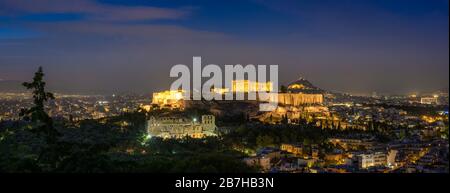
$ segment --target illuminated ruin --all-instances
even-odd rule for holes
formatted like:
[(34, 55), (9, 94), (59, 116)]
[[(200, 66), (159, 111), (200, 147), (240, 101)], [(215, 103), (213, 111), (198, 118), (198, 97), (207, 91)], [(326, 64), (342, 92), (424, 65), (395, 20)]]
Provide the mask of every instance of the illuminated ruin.
[(167, 139), (170, 138), (182, 138), (186, 137), (197, 138), (202, 138), (210, 136), (217, 136), (216, 132), (215, 117), (212, 115), (203, 115), (200, 120), (195, 119), (197, 118), (189, 119), (182, 117), (151, 117), (147, 122), (147, 132), (150, 136), (155, 137), (159, 137)]
[(161, 108), (177, 109), (183, 109), (184, 107), (184, 102), (183, 97), (184, 91), (172, 90), (168, 90), (166, 91), (153, 93), (152, 104), (157, 105)]

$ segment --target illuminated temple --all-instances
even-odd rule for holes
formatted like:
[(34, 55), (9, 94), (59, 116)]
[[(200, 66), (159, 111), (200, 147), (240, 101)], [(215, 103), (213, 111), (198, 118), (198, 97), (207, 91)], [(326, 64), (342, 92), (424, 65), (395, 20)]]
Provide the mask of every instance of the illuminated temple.
[(167, 108), (171, 109), (180, 108), (180, 109), (184, 108), (184, 103), (183, 96), (184, 92), (183, 91), (173, 90), (168, 90), (166, 91), (153, 93), (152, 104), (157, 105), (162, 108)]
[[(307, 105), (322, 104), (323, 102), (323, 97), (322, 90), (314, 86), (308, 81), (302, 78), (301, 78), (288, 85), (288, 93), (280, 93), (272, 94), (268, 101), (273, 102), (275, 98), (273, 95), (277, 95), (279, 104), (287, 106), (295, 106), (295, 107)], [(273, 92), (273, 83), (269, 81), (270, 82), (257, 82), (245, 80), (236, 80), (232, 82), (232, 92), (246, 92), (244, 93), (252, 92)]]
[(283, 93), (271, 94), (269, 100), (265, 101), (276, 102), (275, 97), (278, 97), (277, 101), (279, 106), (273, 111), (258, 115), (254, 117), (258, 119), (263, 122), (269, 123), (273, 123), (280, 122), (283, 118), (284, 115), (288, 118), (288, 122), (301, 120), (305, 120), (308, 122), (314, 122), (311, 117), (325, 117), (329, 116), (329, 111), (327, 107), (323, 106), (324, 100), (324, 91), (318, 88), (313, 85), (305, 79), (301, 78), (289, 84), (286, 91)]
[[(324, 96), (322, 90), (318, 88), (313, 85), (305, 79), (301, 78), (289, 84), (287, 89), (287, 93), (280, 93), (276, 94), (278, 97), (278, 103), (284, 106), (291, 106), (296, 107), (312, 105), (318, 105), (323, 104)], [(268, 101), (273, 102), (275, 101), (275, 97), (272, 95)]]
[(232, 92), (246, 92), (244, 93), (253, 92), (269, 92), (273, 91), (273, 83), (269, 81), (267, 82), (259, 82), (247, 80), (233, 80), (232, 83)]

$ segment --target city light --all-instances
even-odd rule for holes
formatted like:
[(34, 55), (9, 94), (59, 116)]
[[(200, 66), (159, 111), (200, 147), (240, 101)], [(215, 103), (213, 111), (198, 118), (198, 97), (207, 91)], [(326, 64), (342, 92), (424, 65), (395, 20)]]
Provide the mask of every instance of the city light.
[[(184, 175), (183, 178), (197, 178), (211, 181), (209, 190), (236, 192), (264, 192), (279, 191), (281, 187), (292, 186), (294, 191), (305, 187), (320, 188), (307, 183), (306, 178), (296, 179), (293, 183), (281, 181), (274, 175), (275, 188), (268, 191), (264, 189), (247, 189), (240, 191), (238, 186), (220, 190), (221, 185), (229, 186), (239, 173), (262, 174), (269, 178), (276, 173), (291, 176), (307, 173), (358, 173), (449, 173), (449, 143), (448, 28), (448, 2), (438, 1), (322, 1), (166, 1), (162, 2), (131, 0), (125, 2), (98, 0), (66, 1), (48, 0), (37, 3), (27, 0), (0, 0), (0, 125), (0, 173), (156, 173), (157, 180), (173, 176), (157, 175), (161, 173), (184, 174), (220, 173), (215, 177)], [(142, 178), (146, 186), (167, 185), (174, 192), (200, 192), (193, 187), (179, 189), (173, 184)], [(344, 183), (331, 183), (330, 189), (365, 191), (354, 186), (353, 181), (344, 179)], [(423, 185), (428, 189), (443, 183), (424, 183), (420, 181), (409, 186)], [(117, 179), (117, 184), (122, 184), (122, 179)]]

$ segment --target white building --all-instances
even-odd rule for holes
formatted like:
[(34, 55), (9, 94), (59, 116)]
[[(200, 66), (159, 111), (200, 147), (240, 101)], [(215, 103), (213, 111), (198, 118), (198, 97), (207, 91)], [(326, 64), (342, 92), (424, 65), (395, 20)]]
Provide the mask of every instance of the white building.
[(386, 166), (387, 162), (387, 158), (386, 153), (382, 152), (373, 152), (375, 153), (364, 154), (360, 154), (358, 157), (358, 162), (359, 168), (364, 169), (376, 166)]
[(392, 149), (390, 150), (389, 151), (387, 157), (387, 165), (390, 167), (394, 167), (398, 164), (396, 164), (396, 159), (398, 152), (398, 150)]
[(420, 103), (423, 104), (437, 104), (438, 102), (438, 97), (422, 97)]
[(270, 157), (266, 157), (262, 156), (263, 157), (253, 157), (245, 158), (244, 161), (248, 166), (256, 166), (260, 167), (263, 171), (267, 171), (270, 170), (271, 166), (271, 159)]

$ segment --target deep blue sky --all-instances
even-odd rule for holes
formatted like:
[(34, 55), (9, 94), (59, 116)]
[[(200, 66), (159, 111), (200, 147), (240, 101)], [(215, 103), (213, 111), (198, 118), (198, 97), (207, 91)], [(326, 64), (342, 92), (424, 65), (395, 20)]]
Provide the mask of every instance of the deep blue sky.
[(171, 1), (145, 0), (126, 1), (112, 0), (43, 0), (39, 1), (21, 0), (0, 0), (0, 80), (29, 80), (38, 65), (44, 66), (51, 88), (62, 91), (105, 92), (148, 92), (168, 88), (172, 80), (169, 76), (170, 66), (181, 63), (192, 65), (192, 56), (203, 56), (203, 64), (278, 64), (280, 68), (280, 82), (286, 84), (302, 75), (321, 88), (354, 93), (402, 93), (448, 89), (449, 75), (449, 19), (448, 0), (246, 0), (175, 0)]

